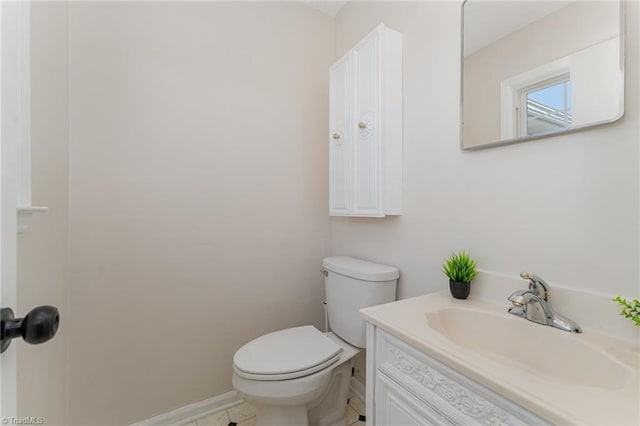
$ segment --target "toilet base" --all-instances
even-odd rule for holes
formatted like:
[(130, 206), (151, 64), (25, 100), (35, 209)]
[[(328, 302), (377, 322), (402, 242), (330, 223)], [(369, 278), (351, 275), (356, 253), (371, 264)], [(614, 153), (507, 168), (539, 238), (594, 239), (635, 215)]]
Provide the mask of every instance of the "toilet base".
[(284, 406), (265, 405), (257, 407), (256, 426), (282, 426), (289, 425), (309, 426), (307, 409), (305, 405), (289, 406)]
[[(256, 426), (346, 426), (346, 410), (348, 394), (350, 386), (352, 362), (346, 362), (333, 369), (331, 379), (322, 394), (308, 404), (284, 405), (263, 404), (258, 401), (252, 401), (257, 407)], [(248, 400), (252, 400), (250, 396), (246, 396)]]
[(351, 381), (351, 373), (353, 365), (353, 359), (335, 368), (331, 380), (322, 397), (308, 405), (309, 426), (346, 426), (346, 414), (347, 402)]

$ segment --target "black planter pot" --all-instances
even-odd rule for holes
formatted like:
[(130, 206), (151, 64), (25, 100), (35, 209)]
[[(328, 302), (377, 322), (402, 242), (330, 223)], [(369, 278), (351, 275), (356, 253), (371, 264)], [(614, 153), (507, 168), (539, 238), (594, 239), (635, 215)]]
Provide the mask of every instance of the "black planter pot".
[(450, 279), (450, 291), (453, 297), (457, 299), (467, 299), (469, 295), (470, 291), (470, 283), (466, 283), (454, 281)]

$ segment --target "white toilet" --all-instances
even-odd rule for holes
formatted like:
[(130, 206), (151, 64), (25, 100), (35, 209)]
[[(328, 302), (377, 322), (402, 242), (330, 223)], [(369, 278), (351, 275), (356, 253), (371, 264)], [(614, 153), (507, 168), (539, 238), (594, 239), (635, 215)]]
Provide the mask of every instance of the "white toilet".
[(328, 318), (331, 332), (323, 333), (311, 325), (281, 330), (261, 336), (243, 346), (234, 355), (232, 381), (234, 388), (257, 407), (257, 425), (284, 426), (342, 426), (346, 424), (345, 412), (350, 382), (353, 357), (365, 346), (365, 324), (358, 311), (365, 307), (394, 301), (399, 271), (395, 268), (348, 257), (330, 257), (323, 260)]

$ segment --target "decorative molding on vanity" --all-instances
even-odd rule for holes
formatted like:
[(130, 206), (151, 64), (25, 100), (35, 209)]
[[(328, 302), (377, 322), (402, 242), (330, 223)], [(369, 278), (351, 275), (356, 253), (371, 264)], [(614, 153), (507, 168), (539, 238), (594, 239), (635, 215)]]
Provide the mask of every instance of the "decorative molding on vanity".
[(471, 380), (447, 366), (377, 328), (369, 325), (375, 333), (374, 365), (370, 368), (376, 376), (374, 380), (379, 382), (373, 392), (375, 393), (374, 424), (386, 424), (390, 421), (384, 405), (378, 407), (377, 393), (384, 392), (389, 380), (397, 385), (399, 389), (409, 395), (408, 400), (415, 397), (416, 411), (423, 410), (422, 415), (455, 424), (476, 425), (513, 425), (523, 426), (531, 424), (541, 425), (548, 424), (544, 420), (520, 406), (506, 399), (482, 385)]
[(153, 426), (182, 425), (210, 415), (240, 404), (245, 400), (235, 391), (231, 391), (226, 393), (182, 407), (136, 423), (130, 426)]
[(499, 424), (504, 425), (515, 425), (523, 423), (511, 416), (460, 384), (451, 380), (436, 370), (416, 360), (397, 348), (389, 346), (388, 351), (389, 358), (393, 360), (391, 366), (410, 380), (414, 381), (435, 396), (441, 399), (466, 416), (471, 417), (482, 424), (491, 425)]

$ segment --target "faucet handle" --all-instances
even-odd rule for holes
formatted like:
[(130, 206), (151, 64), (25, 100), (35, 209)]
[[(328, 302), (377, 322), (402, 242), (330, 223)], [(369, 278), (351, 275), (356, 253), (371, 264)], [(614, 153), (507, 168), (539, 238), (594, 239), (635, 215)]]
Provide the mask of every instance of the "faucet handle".
[(549, 294), (550, 287), (542, 278), (530, 273), (524, 271), (520, 273), (521, 278), (530, 280), (529, 286), (529, 290), (534, 294), (546, 300)]

